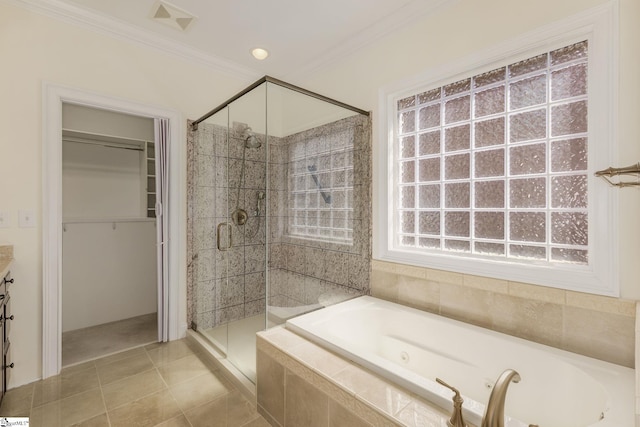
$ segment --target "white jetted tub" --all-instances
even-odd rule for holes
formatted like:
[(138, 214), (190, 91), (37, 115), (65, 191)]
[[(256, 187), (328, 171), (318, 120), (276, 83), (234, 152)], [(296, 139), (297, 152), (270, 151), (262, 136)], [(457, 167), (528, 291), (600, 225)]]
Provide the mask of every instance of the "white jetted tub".
[(543, 427), (629, 427), (634, 425), (634, 370), (510, 336), (397, 304), (367, 296), (363, 296), (288, 320), (286, 324), (287, 328), (368, 368), (449, 411), (453, 392), (435, 382), (437, 376), (460, 391), (464, 400), (463, 409), (466, 421), (479, 425), (493, 385), (501, 373), (508, 368), (517, 370), (522, 380), (509, 386), (505, 404), (506, 427), (525, 427), (531, 424)]

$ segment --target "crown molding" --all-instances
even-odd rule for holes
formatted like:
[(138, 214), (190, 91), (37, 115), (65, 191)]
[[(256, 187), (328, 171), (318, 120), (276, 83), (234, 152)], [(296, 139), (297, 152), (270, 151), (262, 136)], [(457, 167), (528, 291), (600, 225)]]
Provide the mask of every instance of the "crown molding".
[(319, 72), (333, 64), (352, 55), (357, 51), (362, 49), (380, 39), (411, 24), (421, 18), (434, 12), (443, 7), (447, 7), (459, 0), (434, 0), (426, 2), (423, 0), (414, 0), (383, 19), (375, 23), (362, 31), (344, 43), (333, 47), (322, 54), (317, 59), (290, 73), (284, 77), (291, 78), (295, 78)]
[(154, 49), (178, 58), (195, 62), (219, 72), (230, 76), (243, 78), (249, 81), (253, 81), (261, 76), (260, 72), (240, 65), (236, 63), (204, 52), (182, 43), (177, 42), (161, 35), (137, 27), (130, 24), (99, 13), (87, 10), (60, 0), (0, 0), (0, 2), (26, 9), (32, 12), (47, 16), (97, 33), (145, 47)]

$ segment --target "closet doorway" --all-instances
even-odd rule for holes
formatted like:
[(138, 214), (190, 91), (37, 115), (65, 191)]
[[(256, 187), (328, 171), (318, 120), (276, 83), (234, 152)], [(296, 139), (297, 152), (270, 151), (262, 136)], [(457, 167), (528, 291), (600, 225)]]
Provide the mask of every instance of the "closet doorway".
[[(181, 114), (176, 110), (139, 103), (49, 83), (43, 83), (43, 171), (42, 232), (43, 259), (42, 330), (42, 375), (43, 379), (59, 374), (62, 367), (62, 263), (63, 216), (62, 209), (62, 159), (63, 141), (62, 110), (64, 105), (74, 105), (148, 118), (154, 121), (155, 148), (156, 162), (160, 167), (157, 181), (161, 190), (158, 194), (157, 242), (158, 276), (157, 290), (158, 326), (157, 341), (167, 341), (182, 338), (186, 333), (186, 288), (181, 278), (186, 276), (186, 262), (183, 251), (186, 246), (185, 215), (186, 197), (183, 190), (186, 186), (186, 178), (184, 174), (182, 143), (184, 130)], [(117, 299), (118, 295), (111, 293), (110, 298)]]
[(156, 196), (156, 171), (154, 135), (154, 119), (73, 104), (62, 104), (62, 111), (62, 350), (62, 367), (68, 366), (153, 342), (158, 340), (157, 234), (155, 214)]

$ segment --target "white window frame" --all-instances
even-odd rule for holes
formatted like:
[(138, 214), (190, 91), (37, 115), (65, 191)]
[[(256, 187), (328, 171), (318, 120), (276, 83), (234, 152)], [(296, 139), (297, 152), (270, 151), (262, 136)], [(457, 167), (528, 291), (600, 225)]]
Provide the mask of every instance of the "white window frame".
[[(618, 260), (618, 191), (593, 175), (595, 171), (614, 165), (617, 159), (618, 53), (618, 1), (614, 0), (608, 3), (554, 23), (484, 51), (478, 52), (459, 61), (389, 85), (381, 89), (379, 95), (379, 118), (377, 146), (373, 156), (377, 171), (374, 178), (375, 208), (373, 254), (374, 259), (551, 287), (610, 296), (619, 296)], [(470, 256), (460, 257), (447, 252), (427, 253), (415, 248), (401, 247), (395, 244), (394, 230), (398, 229), (397, 201), (396, 192), (398, 188), (396, 109), (397, 101), (425, 90), (442, 86), (583, 40), (588, 40), (588, 99), (588, 212), (589, 224), (588, 237), (589, 265), (523, 263), (519, 261), (481, 259)]]

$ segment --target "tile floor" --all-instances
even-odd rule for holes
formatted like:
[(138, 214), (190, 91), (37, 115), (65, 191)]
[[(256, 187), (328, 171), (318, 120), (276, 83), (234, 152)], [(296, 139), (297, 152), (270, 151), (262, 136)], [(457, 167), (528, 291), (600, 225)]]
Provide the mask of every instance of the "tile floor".
[(62, 333), (62, 363), (63, 367), (94, 359), (99, 357), (157, 341), (157, 318), (156, 313), (149, 314), (66, 332)]
[(157, 426), (170, 427), (269, 427), (268, 423), (257, 413), (255, 407), (219, 372), (209, 367), (199, 356), (199, 351), (185, 340), (166, 343), (155, 343), (63, 369), (60, 375), (10, 390), (6, 394), (0, 408), (0, 416), (30, 416), (30, 427), (56, 427), (60, 426), (107, 427)]

